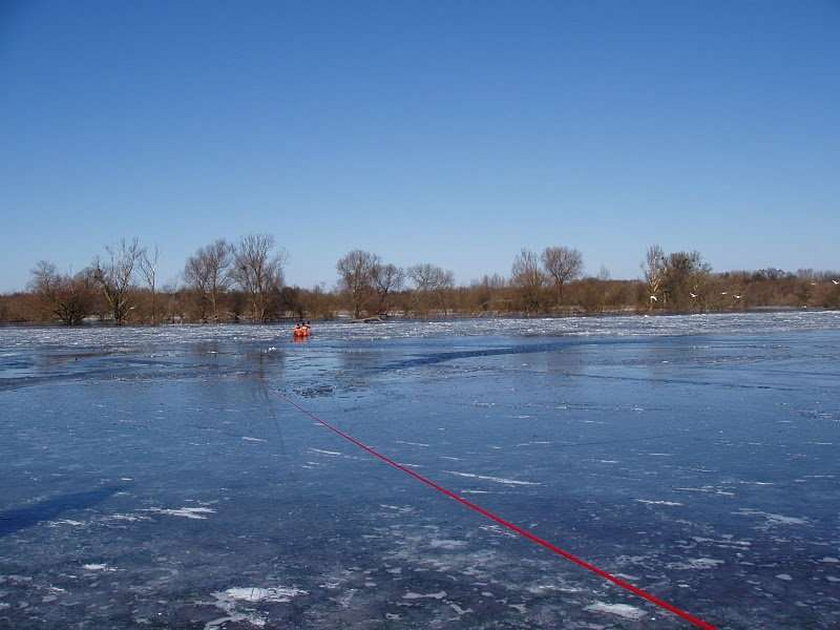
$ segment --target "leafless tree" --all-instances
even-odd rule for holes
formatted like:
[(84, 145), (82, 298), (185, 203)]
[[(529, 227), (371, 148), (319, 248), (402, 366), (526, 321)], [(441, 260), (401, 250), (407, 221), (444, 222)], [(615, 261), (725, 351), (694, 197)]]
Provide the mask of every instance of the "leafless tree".
[(508, 300), (504, 294), (508, 284), (506, 279), (502, 276), (498, 274), (489, 275), (485, 274), (479, 281), (473, 281), (469, 290), (472, 299), (471, 300), (474, 309), (482, 313), (487, 313), (491, 311), (498, 311), (507, 306)]
[(557, 304), (562, 303), (563, 289), (566, 283), (579, 277), (583, 268), (582, 253), (576, 249), (561, 246), (545, 247), (541, 255), (541, 260), (545, 271), (553, 282), (557, 293)]
[(648, 293), (647, 301), (651, 310), (661, 301), (664, 306), (664, 297), (662, 293), (662, 287), (665, 277), (666, 268), (664, 251), (657, 243), (647, 248), (645, 260), (642, 266), (645, 281)]
[(232, 247), (223, 239), (219, 239), (200, 249), (187, 260), (184, 271), (184, 277), (187, 284), (198, 296), (201, 309), (201, 321), (207, 321), (207, 307), (209, 304), (210, 316), (214, 322), (218, 322), (218, 300), (221, 294), (228, 288), (229, 283), (228, 272), (233, 259)]
[(376, 254), (357, 249), (348, 253), (337, 262), (336, 268), (339, 275), (339, 287), (349, 295), (352, 305), (354, 317), (359, 318), (373, 291), (373, 281), (374, 269), (381, 264)]
[(415, 285), (415, 302), (419, 310), (425, 312), (431, 307), (436, 307), (446, 313), (448, 309), (446, 301), (447, 292), (454, 288), (454, 274), (450, 271), (435, 265), (425, 263), (412, 266), (407, 271), (408, 276)]
[(53, 263), (45, 261), (39, 261), (31, 273), (33, 277), (30, 286), (46, 305), (51, 315), (57, 317), (62, 324), (72, 326), (81, 324), (86, 316), (92, 312), (93, 304), (93, 289), (89, 269), (72, 276), (68, 274), (60, 274)]
[(529, 312), (541, 310), (543, 302), (543, 292), (546, 282), (546, 277), (539, 264), (536, 254), (529, 249), (522, 249), (515, 258), (512, 265), (511, 278), (512, 285), (518, 288), (525, 310)]
[(107, 301), (115, 325), (123, 325), (126, 321), (132, 306), (130, 302), (130, 295), (133, 288), (134, 272), (144, 251), (136, 237), (129, 242), (122, 238), (117, 248), (106, 247), (107, 258), (104, 262), (98, 258), (93, 263), (93, 278), (99, 284)]
[(274, 236), (265, 234), (243, 236), (234, 250), (233, 261), (229, 276), (248, 297), (252, 321), (257, 322), (264, 322), (268, 320), (271, 297), (278, 295), (283, 283), (283, 267), (286, 258), (285, 251), (274, 252)]
[(151, 293), (152, 303), (151, 307), (152, 313), (152, 325), (157, 326), (157, 293), (156, 288), (157, 272), (159, 257), (159, 248), (155, 244), (153, 253), (149, 254), (148, 250), (144, 249), (139, 259), (139, 267), (142, 275)]
[(384, 264), (377, 262), (373, 267), (371, 271), (371, 279), (373, 288), (377, 296), (377, 313), (385, 313), (388, 308), (388, 299), (393, 293), (401, 290), (404, 284), (405, 278), (405, 273), (403, 269), (399, 268), (392, 264)]
[(712, 268), (703, 260), (701, 254), (695, 250), (691, 252), (674, 252), (664, 258), (664, 274), (662, 284), (662, 290), (669, 308), (675, 310), (686, 310), (692, 308), (702, 308), (708, 301), (709, 297), (705, 288)]

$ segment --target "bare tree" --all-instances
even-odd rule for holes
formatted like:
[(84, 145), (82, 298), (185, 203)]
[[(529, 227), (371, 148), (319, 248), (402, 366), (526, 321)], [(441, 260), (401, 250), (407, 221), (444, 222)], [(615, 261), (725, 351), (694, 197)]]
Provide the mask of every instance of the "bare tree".
[(184, 271), (184, 278), (190, 288), (198, 294), (202, 321), (207, 321), (207, 307), (209, 304), (210, 314), (214, 322), (218, 321), (218, 298), (227, 288), (229, 283), (228, 272), (233, 259), (232, 247), (223, 239), (219, 239), (200, 249), (187, 260)]
[(283, 267), (286, 257), (284, 251), (274, 252), (274, 237), (266, 234), (243, 236), (238, 245), (234, 248), (233, 263), (229, 274), (232, 279), (248, 297), (252, 321), (257, 322), (264, 322), (268, 320), (271, 297), (278, 295), (283, 283)]
[(557, 304), (562, 303), (563, 289), (566, 283), (579, 277), (583, 268), (582, 253), (576, 249), (561, 246), (545, 247), (541, 255), (541, 258), (545, 271), (553, 282), (557, 293)]
[(373, 291), (373, 279), (374, 269), (381, 264), (376, 254), (357, 249), (348, 253), (337, 262), (336, 268), (340, 279), (339, 283), (341, 288), (349, 294), (352, 304), (354, 318), (359, 318), (365, 306)]
[(664, 281), (666, 268), (664, 251), (657, 243), (647, 248), (645, 260), (642, 266), (645, 282), (647, 287), (648, 295), (647, 301), (651, 311), (662, 299), (662, 305), (664, 305), (664, 296), (662, 293), (662, 285)]
[(702, 258), (700, 253), (696, 251), (690, 252), (674, 252), (664, 258), (664, 274), (662, 284), (663, 293), (670, 309), (679, 310), (702, 307), (709, 297), (705, 289), (711, 268)]
[(196, 296), (199, 311), (197, 316), (201, 322), (206, 323), (208, 319), (207, 313), (210, 300), (209, 297), (209, 281), (205, 262), (202, 256), (201, 248), (196, 254), (188, 258), (185, 264), (183, 275), (186, 285), (191, 292)]
[(384, 264), (376, 262), (371, 271), (371, 279), (373, 288), (377, 296), (377, 313), (385, 313), (387, 310), (389, 296), (402, 289), (405, 279), (405, 273), (403, 269), (399, 268), (392, 264)]
[(446, 294), (454, 287), (454, 276), (452, 272), (435, 265), (425, 263), (412, 266), (406, 272), (415, 285), (415, 302), (421, 311), (426, 311), (433, 306), (447, 312)]
[(536, 254), (528, 249), (522, 249), (515, 258), (512, 267), (512, 274), (511, 281), (513, 286), (518, 288), (525, 310), (529, 312), (540, 310), (543, 302), (543, 292), (546, 282), (546, 277), (539, 264)]
[(93, 304), (93, 290), (90, 273), (86, 270), (73, 276), (59, 273), (53, 263), (42, 260), (38, 262), (32, 273), (31, 289), (43, 300), (49, 310), (51, 315), (57, 317), (62, 324), (72, 326), (81, 324), (86, 316), (92, 312)]
[(502, 307), (506, 307), (509, 301), (504, 294), (508, 284), (506, 279), (498, 274), (489, 275), (485, 274), (480, 280), (472, 282), (470, 289), (472, 296), (472, 303), (476, 309), (483, 313), (494, 310), (498, 311)]
[(107, 301), (115, 325), (123, 325), (126, 321), (132, 307), (129, 300), (132, 289), (135, 269), (144, 252), (135, 236), (129, 244), (122, 238), (117, 248), (105, 247), (108, 257), (104, 262), (98, 258), (93, 263), (93, 278), (100, 286)]
[(148, 250), (144, 249), (139, 259), (139, 268), (151, 292), (152, 304), (152, 325), (157, 326), (157, 301), (156, 284), (159, 255), (159, 249), (156, 244), (151, 255)]

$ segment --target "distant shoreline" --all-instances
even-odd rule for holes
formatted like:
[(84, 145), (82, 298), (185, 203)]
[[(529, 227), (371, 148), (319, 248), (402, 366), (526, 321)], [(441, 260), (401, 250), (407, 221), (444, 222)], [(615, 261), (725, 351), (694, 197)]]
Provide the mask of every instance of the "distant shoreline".
[[(385, 324), (391, 322), (438, 322), (472, 320), (552, 320), (586, 318), (651, 317), (660, 318), (680, 316), (791, 313), (817, 313), (838, 311), (838, 309), (815, 307), (761, 306), (737, 310), (711, 310), (692, 312), (685, 312), (661, 310), (646, 312), (623, 310), (558, 314), (497, 313), (491, 314), (452, 313), (421, 317), (415, 316), (392, 315), (387, 317), (354, 319), (349, 317), (339, 317), (316, 319), (311, 320), (314, 324), (325, 323), (338, 323), (350, 326), (367, 324), (372, 325)], [(0, 321), (0, 328), (65, 329), (146, 329), (179, 327), (202, 328), (211, 328), (225, 326), (240, 326), (246, 328), (292, 326), (300, 319), (289, 316), (266, 322), (253, 322), (245, 320), (208, 323), (196, 322), (162, 322), (155, 325), (147, 323), (129, 323), (119, 326), (109, 321), (87, 321), (75, 326), (68, 326), (55, 322), (33, 321)]]

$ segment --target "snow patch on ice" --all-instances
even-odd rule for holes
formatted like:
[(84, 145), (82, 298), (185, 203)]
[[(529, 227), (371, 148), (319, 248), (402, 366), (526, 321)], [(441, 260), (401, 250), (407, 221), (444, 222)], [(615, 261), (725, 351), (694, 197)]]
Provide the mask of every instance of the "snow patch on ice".
[(175, 509), (159, 508), (151, 508), (144, 510), (146, 511), (158, 514), (181, 517), (199, 520), (207, 520), (206, 514), (216, 513), (216, 510), (210, 508), (200, 507), (183, 507)]
[(722, 560), (707, 558), (697, 558), (693, 559), (688, 559), (683, 562), (668, 563), (667, 567), (672, 569), (695, 570), (707, 570), (715, 568), (726, 563)]
[(274, 587), (270, 588), (252, 587), (234, 587), (221, 592), (211, 593), (215, 600), (212, 604), (223, 611), (228, 615), (205, 623), (204, 630), (217, 630), (229, 622), (237, 623), (242, 622), (258, 627), (265, 627), (267, 622), (265, 617), (262, 613), (251, 610), (239, 611), (238, 606), (243, 602), (252, 604), (261, 602), (278, 603), (286, 603), (295, 597), (309, 594), (306, 591), (292, 587)]
[(448, 550), (453, 550), (462, 548), (467, 545), (466, 541), (443, 539), (433, 539), (429, 541), (429, 545), (433, 548)]
[(687, 487), (678, 487), (672, 488), (677, 491), (704, 493), (716, 495), (734, 497), (735, 493), (730, 491), (722, 490), (718, 488), (710, 486), (704, 486), (699, 488)]
[(683, 503), (664, 500), (656, 500), (638, 499), (633, 500), (644, 504), (656, 505), (673, 506), (683, 506)]
[(85, 524), (83, 522), (70, 519), (59, 519), (61, 520), (51, 521), (50, 526), (64, 525), (77, 526), (81, 526)]
[(273, 587), (269, 588), (253, 587), (234, 587), (227, 589), (221, 593), (214, 593), (213, 595), (222, 595), (228, 598), (235, 600), (251, 602), (270, 602), (285, 603), (291, 601), (292, 598), (302, 595), (308, 595), (307, 591), (293, 587)]
[(498, 525), (480, 525), (479, 528), (485, 531), (488, 531), (498, 535), (501, 535), (513, 538), (517, 538), (517, 534), (509, 530)]
[(333, 456), (339, 456), (343, 454), (340, 452), (332, 451), (310, 447), (308, 450), (316, 453)]
[(117, 569), (110, 567), (104, 563), (89, 563), (82, 565), (82, 568), (88, 571), (94, 571), (113, 572)]
[(636, 607), (625, 604), (611, 604), (600, 601), (584, 608), (586, 610), (592, 612), (605, 613), (636, 621), (645, 617), (645, 611)]
[(410, 512), (414, 511), (415, 508), (408, 506), (398, 506), (386, 504), (380, 504), (380, 507), (404, 513)]
[(464, 477), (484, 480), (507, 485), (516, 485), (531, 486), (542, 485), (540, 482), (533, 482), (516, 480), (492, 476), (488, 476), (462, 472), (445, 470), (445, 473)]
[(453, 602), (449, 602), (449, 606), (453, 609), (456, 614), (460, 616), (470, 613), (474, 612), (472, 608), (465, 608), (467, 609), (462, 608), (457, 604)]
[(403, 595), (403, 599), (413, 600), (422, 599), (434, 599), (439, 600), (443, 599), (447, 595), (446, 591), (440, 591), (435, 593), (423, 594), (410, 591)]
[(807, 518), (801, 517), (794, 517), (771, 513), (753, 509), (741, 508), (732, 514), (739, 516), (755, 516), (763, 518), (766, 526), (789, 525), (807, 525), (809, 522)]

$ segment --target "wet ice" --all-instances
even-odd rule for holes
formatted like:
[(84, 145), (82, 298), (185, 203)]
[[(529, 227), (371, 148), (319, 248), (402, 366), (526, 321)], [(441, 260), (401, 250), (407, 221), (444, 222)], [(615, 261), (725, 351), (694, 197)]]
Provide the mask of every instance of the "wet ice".
[(678, 620), (477, 516), (349, 445), (274, 396), (280, 391), (364, 442), (539, 535), (722, 627), (833, 627), (840, 622), (837, 464), (840, 318), (837, 313), (387, 323), (371, 325), (323, 324), (308, 343), (291, 345), (286, 327), (167, 327), (156, 329), (0, 329), (0, 402), (4, 435), (0, 449), (0, 626), (229, 628), (436, 627), (684, 627)]

